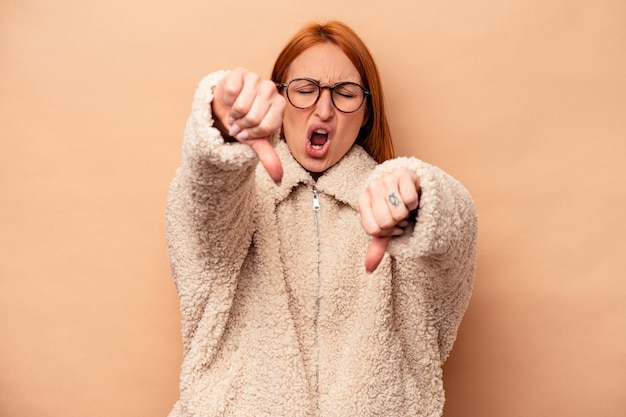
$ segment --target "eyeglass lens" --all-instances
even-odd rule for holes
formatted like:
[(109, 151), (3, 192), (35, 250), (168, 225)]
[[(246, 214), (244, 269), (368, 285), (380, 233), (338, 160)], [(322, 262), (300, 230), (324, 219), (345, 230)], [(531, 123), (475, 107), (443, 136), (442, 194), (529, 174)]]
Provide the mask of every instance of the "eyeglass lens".
[(314, 105), (318, 101), (322, 88), (328, 88), (331, 93), (331, 99), (337, 109), (343, 112), (349, 113), (358, 110), (361, 106), (365, 98), (365, 93), (362, 87), (355, 83), (348, 82), (340, 83), (330, 87), (326, 86), (322, 87), (317, 83), (307, 79), (294, 79), (288, 84), (287, 93), (287, 97), (293, 106), (302, 109), (306, 109)]

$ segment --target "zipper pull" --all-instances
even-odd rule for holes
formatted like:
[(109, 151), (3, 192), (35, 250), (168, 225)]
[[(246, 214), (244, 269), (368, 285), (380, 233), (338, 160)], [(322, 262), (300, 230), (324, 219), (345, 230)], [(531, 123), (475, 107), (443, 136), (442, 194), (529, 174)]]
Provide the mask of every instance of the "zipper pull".
[(319, 211), (320, 207), (319, 199), (318, 196), (318, 192), (316, 188), (314, 186), (313, 191), (313, 208), (315, 211)]

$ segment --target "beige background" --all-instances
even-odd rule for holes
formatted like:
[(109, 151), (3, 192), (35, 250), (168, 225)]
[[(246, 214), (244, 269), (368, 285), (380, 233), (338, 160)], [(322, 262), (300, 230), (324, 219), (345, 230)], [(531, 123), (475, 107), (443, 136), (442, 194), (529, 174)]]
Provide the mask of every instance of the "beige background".
[(243, 65), (267, 75), (282, 44), (305, 22), (329, 18), (344, 19), (360, 33), (376, 57), (383, 77), (398, 153), (416, 155), (449, 171), (471, 189), (480, 215), (478, 274), (473, 298), (445, 373), (448, 399), (446, 417), (626, 416), (626, 221), (626, 3), (622, 0), (492, 0), (429, 2), (418, 0), (292, 2), (244, 0), (238, 2), (139, 0), (1, 0), (0, 15), (0, 417), (166, 416), (176, 398), (181, 351), (177, 297), (168, 270), (164, 233), (164, 207), (168, 184), (179, 161), (183, 129), (197, 81), (209, 71)]

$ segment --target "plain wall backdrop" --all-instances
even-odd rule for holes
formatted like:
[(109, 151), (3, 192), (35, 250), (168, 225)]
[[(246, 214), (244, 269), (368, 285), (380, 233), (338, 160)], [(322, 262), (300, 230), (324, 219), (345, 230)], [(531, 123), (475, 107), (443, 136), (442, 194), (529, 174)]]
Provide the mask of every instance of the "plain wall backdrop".
[(311, 21), (339, 19), (351, 25), (368, 44), (381, 70), (397, 153), (415, 155), (450, 172), (472, 191), (480, 217), (478, 271), (473, 298), (445, 370), (446, 417), (588, 416), (619, 417), (626, 415), (626, 221), (626, 3), (622, 0), (489, 0), (436, 2), (419, 0), (293, 2), (244, 0), (238, 2), (139, 0), (2, 0), (0, 10), (0, 417), (145, 417), (166, 416), (178, 396), (178, 375), (182, 356), (177, 295), (168, 270), (163, 216), (167, 189), (180, 159), (183, 130), (197, 83), (208, 72), (242, 65), (268, 76), (276, 54), (299, 27)]

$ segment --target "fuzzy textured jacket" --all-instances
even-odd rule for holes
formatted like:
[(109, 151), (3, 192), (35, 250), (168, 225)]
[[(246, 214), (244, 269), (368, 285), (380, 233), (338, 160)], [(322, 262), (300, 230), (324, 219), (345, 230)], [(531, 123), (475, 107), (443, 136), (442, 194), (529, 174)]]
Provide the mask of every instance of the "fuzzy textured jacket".
[[(414, 158), (399, 158), (377, 165), (361, 147), (355, 145), (342, 159), (315, 182), (291, 155), (285, 143), (276, 139), (276, 150), (282, 160), (284, 176), (280, 186), (273, 183), (250, 148), (240, 143), (226, 143), (214, 127), (210, 107), (213, 88), (224, 73), (207, 75), (196, 92), (185, 133), (182, 162), (171, 185), (168, 198), (167, 223), (170, 264), (180, 299), (184, 355), (181, 373), (180, 396), (169, 417), (212, 416), (365, 417), (441, 416), (444, 402), (442, 366), (451, 349), (471, 294), (474, 275), (477, 225), (473, 201), (464, 187), (445, 172)], [(404, 236), (393, 238), (379, 267), (372, 275), (365, 273), (364, 258), (370, 239), (361, 228), (356, 199), (369, 180), (405, 166), (419, 174), (422, 189), (417, 218)]]

